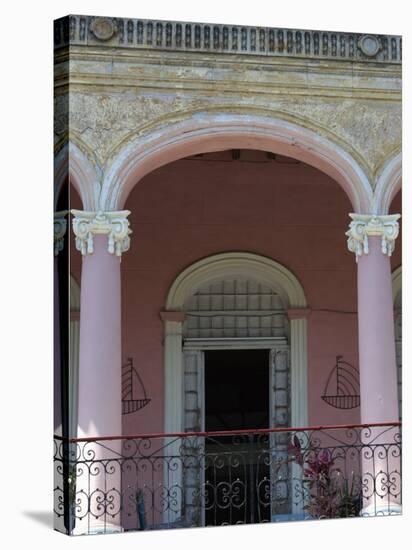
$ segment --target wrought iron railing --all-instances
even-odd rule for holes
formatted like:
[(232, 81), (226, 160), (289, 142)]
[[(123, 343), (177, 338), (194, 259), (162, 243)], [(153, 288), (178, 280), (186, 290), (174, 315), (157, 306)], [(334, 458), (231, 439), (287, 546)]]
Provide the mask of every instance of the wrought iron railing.
[(130, 437), (115, 437), (66, 439), (56, 436), (54, 444), (55, 482), (55, 528), (71, 534), (267, 522), (293, 520), (399, 514), (401, 509), (401, 423), (385, 423), (368, 425), (315, 427), (298, 429), (247, 430), (227, 432), (204, 432), (142, 435)]

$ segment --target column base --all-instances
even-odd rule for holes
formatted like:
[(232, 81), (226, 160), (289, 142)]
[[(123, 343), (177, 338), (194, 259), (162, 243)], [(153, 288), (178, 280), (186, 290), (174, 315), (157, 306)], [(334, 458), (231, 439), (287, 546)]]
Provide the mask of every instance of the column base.
[(106, 522), (93, 521), (91, 525), (87, 525), (87, 519), (85, 524), (78, 520), (72, 532), (72, 536), (79, 536), (90, 535), (107, 534), (122, 533), (124, 530), (124, 528), (118, 524)]
[(88, 534), (92, 535), (99, 534), (110, 534), (121, 533), (124, 531), (123, 527), (122, 527), (118, 525), (113, 525), (107, 524), (104, 526), (93, 526), (90, 530)]
[(394, 515), (398, 515), (402, 514), (402, 507), (400, 504), (392, 503), (382, 505), (371, 505), (367, 506), (361, 510), (360, 515), (362, 517), (373, 517)]

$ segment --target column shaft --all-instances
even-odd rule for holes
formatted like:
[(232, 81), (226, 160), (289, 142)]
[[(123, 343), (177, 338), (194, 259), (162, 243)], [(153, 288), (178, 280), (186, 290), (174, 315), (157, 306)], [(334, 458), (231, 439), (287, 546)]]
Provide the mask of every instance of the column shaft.
[[(382, 236), (370, 235), (368, 239), (368, 253), (358, 256), (358, 306), (359, 360), (361, 404), (361, 423), (368, 425), (373, 423), (394, 422), (398, 420), (397, 376), (394, 331), (394, 319), (390, 257), (382, 252)], [(400, 513), (401, 507), (401, 473), (399, 428), (394, 426), (390, 428), (384, 427), (365, 428), (361, 430), (362, 452), (361, 456), (362, 470), (362, 508), (361, 515), (374, 515)]]
[[(168, 319), (163, 313), (162, 317), (165, 323), (165, 420), (164, 424), (166, 433), (183, 431), (183, 388), (182, 321)], [(165, 454), (167, 458), (163, 472), (163, 483), (166, 494), (173, 494), (173, 499), (169, 499), (168, 505), (163, 514), (163, 522), (173, 522), (182, 517), (182, 495), (184, 488), (182, 465), (182, 441), (178, 438), (165, 438)]]
[(79, 407), (78, 420), (79, 424), (78, 437), (121, 435), (121, 296), (120, 259), (107, 251), (107, 235), (94, 235), (94, 253), (83, 257), (81, 285), (81, 308), (79, 364)]
[(381, 252), (381, 238), (377, 236), (369, 236), (369, 253), (359, 257), (358, 264), (358, 319), (359, 341), (360, 380), (361, 394), (361, 421), (366, 424), (371, 423), (398, 421), (397, 378), (394, 331), (394, 323), (390, 258)]
[(291, 345), (291, 424), (292, 428), (308, 426), (308, 393), (307, 370), (307, 319), (303, 317), (301, 318), (292, 318), (290, 321)]

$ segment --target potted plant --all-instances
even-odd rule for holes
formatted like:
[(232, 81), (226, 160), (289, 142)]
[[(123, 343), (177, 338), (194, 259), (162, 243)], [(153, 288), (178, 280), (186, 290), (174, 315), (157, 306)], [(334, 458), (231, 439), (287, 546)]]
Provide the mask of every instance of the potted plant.
[(309, 496), (308, 502), (303, 509), (313, 518), (317, 519), (347, 517), (353, 517), (358, 515), (360, 510), (360, 496), (355, 485), (353, 471), (351, 483), (343, 476), (341, 471), (336, 466), (336, 460), (329, 448), (315, 448), (311, 446), (303, 450), (298, 437), (295, 434), (288, 448), (290, 460), (296, 462), (302, 469), (303, 477), (302, 482), (306, 485)]

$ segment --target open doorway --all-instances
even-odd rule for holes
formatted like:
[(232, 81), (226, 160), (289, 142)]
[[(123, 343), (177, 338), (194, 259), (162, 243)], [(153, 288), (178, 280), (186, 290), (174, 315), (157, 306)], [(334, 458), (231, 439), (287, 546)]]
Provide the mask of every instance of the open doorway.
[[(216, 525), (270, 521), (270, 503), (265, 500), (269, 490), (270, 476), (268, 455), (269, 449), (267, 437), (255, 434), (237, 436), (220, 436), (207, 438), (205, 448), (205, 525)], [(269, 428), (269, 350), (254, 349), (252, 350), (222, 350), (205, 352), (205, 428), (207, 432)]]

